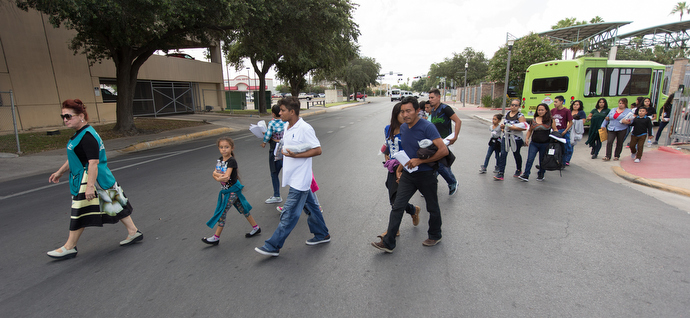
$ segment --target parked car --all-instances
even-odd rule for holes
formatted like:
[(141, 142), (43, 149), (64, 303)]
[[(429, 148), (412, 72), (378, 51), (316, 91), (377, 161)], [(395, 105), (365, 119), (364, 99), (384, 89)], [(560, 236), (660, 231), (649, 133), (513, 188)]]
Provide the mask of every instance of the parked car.
[[(361, 93), (362, 92), (357, 92), (356, 98), (359, 99), (368, 97), (367, 94)], [(352, 94), (351, 93), (350, 98), (353, 98), (354, 94)]]
[(320, 93), (319, 92), (318, 97), (323, 98), (327, 97), (326, 96), (325, 93)]
[(252, 93), (246, 93), (246, 101), (249, 102), (253, 102), (254, 98)]
[(299, 93), (299, 94), (298, 98), (300, 99), (304, 99), (311, 100), (312, 98), (312, 96), (307, 94), (308, 93)]
[(284, 96), (280, 93), (273, 93), (271, 97), (274, 98), (281, 98)]
[(182, 53), (170, 53), (165, 55), (169, 57), (174, 57), (188, 59), (195, 60), (195, 58), (188, 54)]

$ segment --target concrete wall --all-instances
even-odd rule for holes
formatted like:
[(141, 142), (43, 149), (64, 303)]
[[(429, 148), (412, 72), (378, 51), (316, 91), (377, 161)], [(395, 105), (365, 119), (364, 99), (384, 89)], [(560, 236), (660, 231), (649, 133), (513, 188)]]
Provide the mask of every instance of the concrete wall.
[[(115, 103), (104, 103), (99, 90), (100, 78), (115, 78), (115, 64), (110, 60), (105, 60), (90, 66), (86, 56), (82, 54), (76, 54), (67, 47), (76, 32), (63, 28), (55, 29), (48, 21), (47, 17), (34, 10), (23, 11), (10, 4), (0, 6), (0, 91), (13, 91), (18, 113), (19, 128), (23, 130), (42, 127), (61, 126), (62, 122), (59, 116), (61, 102), (66, 99), (79, 98), (85, 103), (92, 123), (115, 122)], [(150, 80), (192, 82), (197, 89), (194, 96), (202, 96), (202, 88), (216, 90), (212, 98), (205, 94), (206, 104), (219, 108), (224, 108), (222, 66), (219, 62), (220, 48), (211, 47), (212, 63), (155, 55), (150, 57), (141, 68), (139, 74), (139, 80)], [(9, 127), (0, 127), (0, 131), (6, 131)]]

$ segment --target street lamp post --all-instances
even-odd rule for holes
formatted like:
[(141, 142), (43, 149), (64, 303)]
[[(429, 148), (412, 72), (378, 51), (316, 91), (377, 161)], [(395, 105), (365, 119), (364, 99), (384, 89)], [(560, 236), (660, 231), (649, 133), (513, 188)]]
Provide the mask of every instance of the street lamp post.
[(506, 74), (504, 85), (503, 103), (502, 106), (502, 114), (505, 115), (505, 110), (507, 94), (509, 82), (509, 74), (511, 57), (511, 53), (515, 38), (509, 33), (507, 33), (508, 57), (507, 55), (507, 59)]
[(468, 63), (466, 61), (465, 66), (465, 74), (464, 79), (463, 96), (463, 107), (465, 107), (466, 94), (467, 78)]

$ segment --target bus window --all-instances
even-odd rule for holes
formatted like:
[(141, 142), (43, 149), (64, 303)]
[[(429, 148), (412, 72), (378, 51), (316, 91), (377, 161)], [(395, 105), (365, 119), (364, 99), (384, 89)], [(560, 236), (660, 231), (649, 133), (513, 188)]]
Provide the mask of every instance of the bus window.
[(637, 68), (632, 70), (632, 74), (629, 85), (630, 86), (629, 95), (648, 95), (652, 76), (652, 69), (645, 69)]
[(609, 89), (608, 96), (616, 96), (617, 94), (618, 83), (619, 75), (619, 69), (617, 68), (611, 68), (613, 69), (608, 69), (610, 75), (609, 76), (610, 81), (609, 84)]
[(562, 93), (567, 92), (568, 88), (568, 77), (553, 77), (551, 78), (544, 78), (534, 79), (532, 83), (532, 94), (553, 93)]
[(605, 73), (603, 69), (598, 69), (597, 73), (596, 90), (596, 96), (600, 96), (603, 94), (604, 76)]
[(630, 69), (621, 69), (620, 72), (619, 84), (618, 89), (618, 94), (616, 95), (629, 95), (629, 87), (631, 76), (632, 70)]
[(585, 84), (583, 92), (584, 96), (591, 97), (597, 96), (601, 96), (603, 91), (604, 77), (604, 69), (591, 68), (587, 70), (585, 77)]

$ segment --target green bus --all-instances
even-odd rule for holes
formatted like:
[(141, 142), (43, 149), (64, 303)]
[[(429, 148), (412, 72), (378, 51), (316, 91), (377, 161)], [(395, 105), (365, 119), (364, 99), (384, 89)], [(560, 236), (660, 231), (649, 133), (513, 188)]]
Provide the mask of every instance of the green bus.
[(584, 112), (589, 113), (594, 108), (599, 98), (606, 98), (610, 109), (617, 107), (619, 99), (623, 97), (628, 99), (629, 105), (636, 101), (637, 97), (650, 97), (658, 112), (666, 100), (670, 74), (666, 74), (666, 66), (652, 61), (639, 61), (609, 60), (605, 58), (587, 57), (583, 57), (573, 60), (556, 60), (533, 64), (527, 68), (522, 96), (522, 113), (529, 119), (533, 118), (537, 105), (543, 102), (551, 106), (555, 97), (561, 95), (566, 99), (565, 106), (568, 107), (573, 100), (581, 100), (584, 105)]

